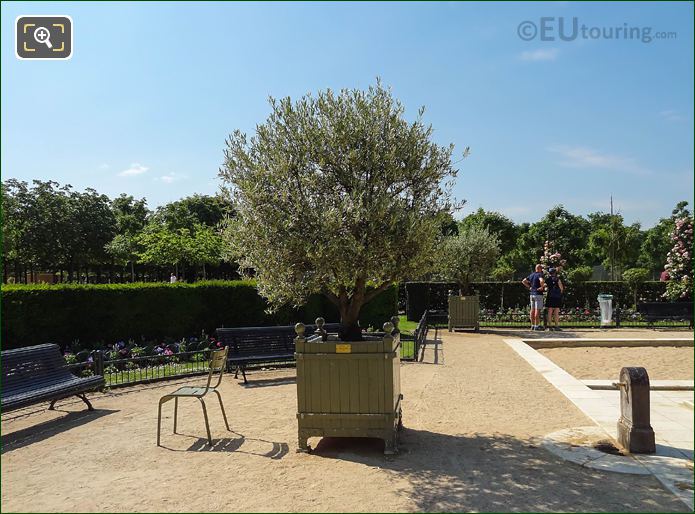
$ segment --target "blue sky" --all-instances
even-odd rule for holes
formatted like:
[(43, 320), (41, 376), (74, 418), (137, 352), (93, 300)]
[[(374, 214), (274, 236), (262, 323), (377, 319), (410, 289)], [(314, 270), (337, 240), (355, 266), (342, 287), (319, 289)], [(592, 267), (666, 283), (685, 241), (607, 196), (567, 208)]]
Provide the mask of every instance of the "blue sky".
[[(249, 132), (268, 115), (267, 96), (297, 96), (323, 88), (365, 88), (379, 75), (412, 114), (423, 104), (439, 144), (455, 143), (458, 157), (467, 145), (472, 154), (461, 164), (455, 195), (468, 201), (462, 215), (479, 207), (503, 212), (518, 222), (536, 220), (558, 202), (577, 214), (608, 209), (610, 193), (626, 219), (648, 226), (669, 213), (676, 201), (693, 199), (693, 3), (454, 3), (108, 3), (58, 3), (2, 2), (2, 178), (55, 180), (79, 188), (92, 187), (113, 197), (122, 192), (146, 197), (151, 207), (195, 193), (213, 194), (219, 187), (217, 175), (226, 136), (236, 128)], [(69, 14), (74, 22), (74, 55), (68, 62), (18, 61), (13, 46), (15, 16), (21, 14)], [(648, 42), (632, 39), (578, 38), (572, 41), (523, 41), (517, 33), (521, 22), (530, 21), (540, 28), (542, 16), (556, 19), (545, 23), (556, 30), (559, 16), (569, 25), (574, 17), (589, 28), (651, 27), (652, 32), (675, 32), (675, 37)]]

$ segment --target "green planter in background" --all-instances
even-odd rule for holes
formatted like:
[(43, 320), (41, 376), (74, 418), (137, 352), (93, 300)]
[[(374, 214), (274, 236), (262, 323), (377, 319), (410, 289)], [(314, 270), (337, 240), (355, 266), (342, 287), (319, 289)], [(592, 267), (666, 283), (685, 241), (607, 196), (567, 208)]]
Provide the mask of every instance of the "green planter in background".
[(453, 295), (451, 291), (448, 298), (448, 310), (449, 314), (448, 327), (449, 333), (457, 328), (473, 328), (477, 333), (479, 330), (479, 321), (480, 307), (479, 296), (475, 295), (469, 296), (463, 296)]

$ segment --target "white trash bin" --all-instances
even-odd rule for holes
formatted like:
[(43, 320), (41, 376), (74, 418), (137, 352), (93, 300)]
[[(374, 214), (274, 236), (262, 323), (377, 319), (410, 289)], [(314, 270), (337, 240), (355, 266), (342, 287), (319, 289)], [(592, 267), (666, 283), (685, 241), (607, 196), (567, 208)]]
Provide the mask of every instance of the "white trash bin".
[(612, 302), (613, 296), (609, 294), (599, 294), (597, 298), (600, 306), (601, 324), (602, 327), (606, 326), (610, 326), (612, 323), (612, 313), (613, 315)]

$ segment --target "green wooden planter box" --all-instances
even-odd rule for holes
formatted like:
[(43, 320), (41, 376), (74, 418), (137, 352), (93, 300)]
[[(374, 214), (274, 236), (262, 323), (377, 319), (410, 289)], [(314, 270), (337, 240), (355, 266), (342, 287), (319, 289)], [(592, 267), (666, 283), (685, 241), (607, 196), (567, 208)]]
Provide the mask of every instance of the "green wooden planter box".
[(450, 332), (457, 328), (473, 328), (476, 332), (479, 331), (479, 311), (480, 313), (479, 298), (477, 295), (471, 296), (462, 296), (450, 295), (448, 298), (449, 316), (448, 323), (448, 331)]
[(308, 437), (369, 437), (380, 438), (385, 441), (385, 454), (397, 453), (397, 437), (401, 422), (400, 362), (400, 335), (391, 323), (385, 323), (383, 336), (373, 336), (371, 340), (355, 342), (344, 342), (337, 340), (337, 336), (324, 342), (319, 334), (308, 339), (304, 337), (304, 325), (296, 324), (297, 335), (296, 342), (298, 443), (299, 451), (310, 451)]

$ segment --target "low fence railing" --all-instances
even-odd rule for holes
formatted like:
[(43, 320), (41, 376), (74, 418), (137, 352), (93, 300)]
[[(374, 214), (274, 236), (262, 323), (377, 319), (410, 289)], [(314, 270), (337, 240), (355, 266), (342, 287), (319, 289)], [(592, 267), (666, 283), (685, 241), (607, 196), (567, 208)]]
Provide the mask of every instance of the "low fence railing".
[[(611, 328), (689, 328), (692, 322), (687, 319), (667, 319), (655, 321), (648, 321), (639, 313), (631, 310), (615, 309), (613, 313)], [(480, 310), (480, 327), (493, 328), (528, 328), (530, 324), (529, 311), (519, 310), (497, 311), (485, 309)], [(559, 324), (560, 328), (602, 328), (599, 310), (577, 309), (568, 309), (560, 311)], [(439, 310), (430, 310), (429, 315), (429, 326), (446, 326), (448, 317), (447, 311)], [(550, 326), (547, 307), (543, 312), (543, 326)]]
[[(99, 350), (91, 351), (85, 361), (68, 364), (69, 369), (77, 376), (85, 376), (100, 375), (104, 377), (107, 387), (122, 387), (208, 373), (208, 369), (210, 349), (180, 352), (169, 355), (161, 355), (133, 356), (114, 359), (106, 359), (106, 352)], [(406, 360), (416, 360), (418, 353), (418, 342), (413, 335), (401, 334), (401, 359)], [(274, 365), (272, 359), (265, 362), (260, 363), (250, 368)]]

